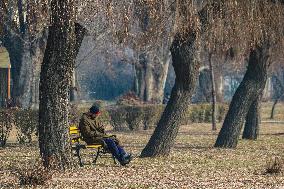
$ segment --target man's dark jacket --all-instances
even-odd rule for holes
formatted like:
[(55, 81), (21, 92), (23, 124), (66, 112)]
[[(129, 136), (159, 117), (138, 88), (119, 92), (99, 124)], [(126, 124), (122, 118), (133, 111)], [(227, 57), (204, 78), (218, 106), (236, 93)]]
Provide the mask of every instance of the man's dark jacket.
[(96, 143), (100, 144), (104, 144), (103, 139), (104, 137), (108, 137), (105, 132), (104, 126), (103, 125), (98, 119), (98, 117), (94, 118), (93, 118), (86, 113), (84, 113), (81, 118), (80, 120), (79, 127), (81, 133), (84, 141), (88, 144), (92, 144)]

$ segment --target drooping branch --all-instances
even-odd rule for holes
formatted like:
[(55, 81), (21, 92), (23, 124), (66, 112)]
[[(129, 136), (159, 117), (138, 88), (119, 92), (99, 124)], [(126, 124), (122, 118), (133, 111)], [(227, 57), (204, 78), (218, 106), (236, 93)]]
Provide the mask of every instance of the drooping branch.
[(75, 28), (76, 42), (74, 52), (74, 53), (76, 57), (79, 52), (79, 50), (81, 46), (83, 40), (85, 36), (87, 31), (86, 28), (84, 28), (81, 24), (77, 23), (75, 23)]

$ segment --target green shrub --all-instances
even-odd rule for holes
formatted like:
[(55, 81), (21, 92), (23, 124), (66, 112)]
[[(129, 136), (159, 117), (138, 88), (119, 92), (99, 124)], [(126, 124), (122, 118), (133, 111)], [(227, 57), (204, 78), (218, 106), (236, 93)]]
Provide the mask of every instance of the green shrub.
[(217, 120), (220, 122), (222, 122), (224, 119), (228, 110), (228, 105), (226, 104), (220, 104), (222, 105), (218, 105), (218, 109)]
[[(188, 123), (186, 120), (189, 120), (194, 123), (208, 123), (212, 121), (212, 105), (210, 104), (193, 104), (195, 105), (191, 105), (189, 111), (185, 121), (184, 122)], [(216, 118), (218, 122), (221, 122), (224, 118), (227, 111), (227, 105), (225, 104), (218, 104), (217, 107)]]
[(107, 110), (109, 114), (110, 118), (110, 123), (114, 129), (114, 130), (119, 131), (129, 130), (129, 129), (126, 122), (127, 113), (125, 109), (118, 106), (114, 107), (109, 107)]
[(156, 126), (158, 122), (160, 119), (165, 107), (162, 105), (149, 105), (144, 107), (144, 130), (150, 129)]
[(143, 112), (143, 108), (138, 106), (125, 106), (125, 111), (127, 112), (126, 117), (126, 123), (127, 123), (130, 130), (140, 130), (143, 125), (143, 118), (144, 114)]
[(18, 109), (14, 111), (14, 123), (17, 129), (17, 139), (20, 144), (26, 143), (30, 143), (32, 140), (32, 135), (37, 133), (38, 123), (38, 110), (26, 109)]
[(0, 111), (0, 147), (4, 147), (5, 146), (11, 130), (12, 128), (13, 121), (14, 117), (13, 110), (11, 109), (3, 109), (1, 110)]
[[(110, 122), (114, 129), (118, 131), (127, 130), (140, 130), (144, 129), (145, 130), (150, 129), (156, 126), (164, 110), (165, 106), (163, 105), (151, 105), (125, 105), (112, 107), (107, 110), (109, 113), (110, 118)], [(195, 123), (207, 123), (211, 122), (212, 118), (211, 113), (212, 115), (212, 108), (210, 104), (195, 104), (190, 106), (189, 110), (184, 120), (182, 120), (182, 124), (188, 124), (192, 122)], [(227, 106), (223, 104), (217, 105), (217, 121), (221, 122), (224, 118), (227, 111)]]
[(120, 131), (123, 130), (145, 130), (151, 128), (155, 125), (156, 125), (158, 120), (159, 120), (164, 108), (162, 105), (142, 105), (132, 106), (124, 105), (122, 106), (118, 106), (110, 108), (108, 110), (110, 116), (111, 122), (112, 127), (113, 126), (114, 130)]

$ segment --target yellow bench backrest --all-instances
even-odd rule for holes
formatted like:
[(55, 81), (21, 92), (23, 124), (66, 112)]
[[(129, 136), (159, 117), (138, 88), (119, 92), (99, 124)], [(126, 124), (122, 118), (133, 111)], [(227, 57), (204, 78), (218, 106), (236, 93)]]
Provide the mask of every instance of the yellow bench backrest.
[(75, 126), (73, 125), (69, 127), (69, 131), (70, 135), (74, 134), (78, 134), (79, 136), (80, 132), (80, 130)]
[(69, 133), (71, 137), (72, 141), (71, 139), (72, 143), (76, 143), (80, 141), (81, 141), (80, 136), (80, 131), (77, 126), (73, 125), (72, 124), (69, 128)]

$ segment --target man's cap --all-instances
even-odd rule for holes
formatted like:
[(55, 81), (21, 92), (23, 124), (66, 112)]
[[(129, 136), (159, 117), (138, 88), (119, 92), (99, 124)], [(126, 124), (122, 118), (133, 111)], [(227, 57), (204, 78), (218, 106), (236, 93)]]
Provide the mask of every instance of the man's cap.
[(95, 105), (93, 105), (89, 110), (90, 112), (94, 114), (98, 114), (100, 111), (99, 107)]

